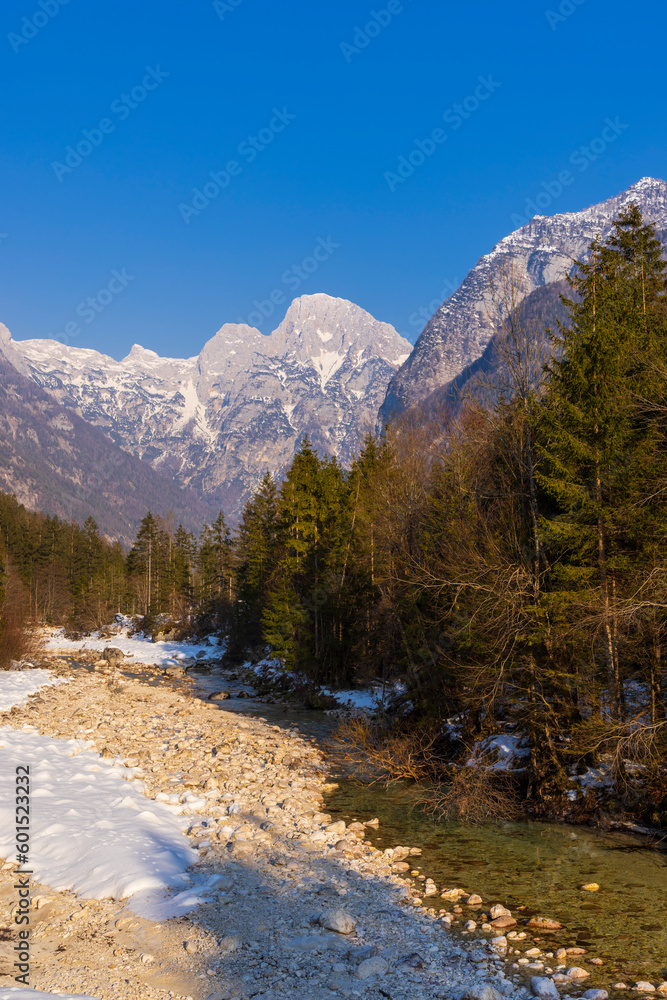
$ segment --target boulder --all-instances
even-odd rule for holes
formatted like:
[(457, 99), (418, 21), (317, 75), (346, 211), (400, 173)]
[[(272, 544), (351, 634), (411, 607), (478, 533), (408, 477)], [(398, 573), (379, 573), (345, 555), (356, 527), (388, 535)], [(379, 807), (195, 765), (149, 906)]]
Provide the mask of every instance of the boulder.
[(501, 904), (494, 904), (490, 909), (489, 914), (492, 919), (496, 919), (503, 916), (510, 917), (512, 916), (511, 911)]
[(482, 898), (477, 894), (472, 894), (467, 897), (466, 904), (469, 906), (478, 906), (482, 904)]
[(352, 934), (356, 927), (356, 920), (350, 913), (340, 908), (324, 911), (318, 918), (319, 924), (326, 929), (345, 935)]
[(543, 977), (532, 977), (530, 983), (532, 994), (542, 1000), (559, 1000), (560, 995), (556, 986), (549, 978)]
[(333, 822), (325, 826), (325, 832), (333, 834), (340, 836), (345, 833), (346, 827), (345, 821), (339, 821)]
[(602, 989), (591, 989), (586, 991), (582, 995), (582, 1000), (609, 1000), (609, 995), (607, 991)]
[(373, 976), (385, 975), (389, 967), (387, 961), (379, 956), (375, 956), (362, 961), (358, 966), (355, 974), (357, 979), (365, 980)]
[(502, 1000), (502, 996), (494, 987), (487, 983), (475, 983), (465, 989), (460, 995), (459, 1000)]
[(119, 661), (125, 657), (123, 651), (116, 647), (106, 647), (101, 654), (101, 658), (111, 663)]
[(505, 931), (512, 928), (517, 925), (517, 921), (510, 915), (501, 915), (492, 920), (491, 923), (494, 928)]
[(226, 700), (230, 698), (230, 693), (225, 690), (219, 690), (221, 691), (214, 692), (210, 694), (208, 700), (213, 701), (219, 701)]
[(638, 981), (635, 985), (634, 989), (640, 992), (655, 992), (656, 990), (655, 986), (651, 983), (647, 981)]

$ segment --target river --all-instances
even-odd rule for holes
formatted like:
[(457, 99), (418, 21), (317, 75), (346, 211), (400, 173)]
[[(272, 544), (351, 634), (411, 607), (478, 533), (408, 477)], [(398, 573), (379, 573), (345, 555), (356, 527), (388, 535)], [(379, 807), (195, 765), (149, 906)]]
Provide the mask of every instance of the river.
[[(414, 870), (433, 879), (439, 888), (459, 888), (482, 895), (485, 906), (498, 901), (509, 907), (517, 917), (539, 915), (559, 920), (565, 928), (540, 940), (542, 950), (574, 946), (585, 947), (589, 955), (601, 958), (605, 965), (595, 973), (595, 983), (610, 988), (614, 983), (644, 980), (655, 984), (667, 979), (667, 852), (644, 847), (639, 839), (629, 834), (600, 832), (586, 827), (529, 822), (476, 826), (448, 822), (437, 825), (415, 807), (409, 787), (360, 786), (339, 776), (336, 789), (330, 793), (326, 807), (333, 817), (348, 822), (378, 817), (381, 825), (369, 838), (378, 849), (400, 845), (423, 848)], [(249, 698), (233, 697), (220, 703), (222, 709), (257, 716), (279, 726), (294, 727), (322, 742), (331, 732), (335, 722), (322, 712), (302, 711)], [(233, 692), (250, 690), (238, 682), (201, 672), (193, 675), (194, 691), (202, 697), (223, 686)], [(452, 904), (436, 896), (428, 898), (428, 905), (451, 910)], [(599, 883), (598, 892), (582, 890), (583, 883)], [(571, 996), (586, 989), (585, 985), (570, 989)], [(479, 930), (472, 937), (489, 937)], [(581, 964), (581, 958), (567, 964)]]

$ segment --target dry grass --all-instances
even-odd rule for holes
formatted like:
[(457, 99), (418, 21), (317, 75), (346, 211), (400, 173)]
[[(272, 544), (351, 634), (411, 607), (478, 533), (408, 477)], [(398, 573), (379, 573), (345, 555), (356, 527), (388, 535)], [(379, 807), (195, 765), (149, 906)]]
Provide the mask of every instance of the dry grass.
[(20, 580), (10, 574), (5, 583), (5, 599), (0, 608), (0, 669), (9, 669), (12, 660), (18, 661), (40, 655), (41, 643), (29, 626), (28, 619), (29, 600), (27, 592)]
[[(340, 768), (356, 779), (371, 784), (379, 782), (389, 785), (395, 782), (411, 781), (417, 785), (416, 794), (406, 796), (406, 808), (419, 807), (437, 821), (451, 819), (467, 823), (480, 823), (517, 818), (521, 813), (516, 780), (509, 774), (479, 767), (455, 766), (446, 761), (441, 732), (435, 726), (425, 729), (405, 723), (372, 722), (362, 716), (342, 720), (326, 746), (327, 753)], [(465, 760), (471, 753), (466, 751)]]
[(372, 783), (381, 781), (387, 783), (405, 780), (422, 781), (436, 781), (443, 775), (444, 765), (437, 751), (442, 736), (435, 727), (424, 729), (399, 723), (392, 725), (370, 721), (362, 716), (342, 720), (326, 745), (327, 753), (340, 768), (360, 780)]
[(451, 768), (449, 784), (430, 788), (419, 802), (426, 813), (439, 821), (446, 819), (467, 823), (479, 824), (492, 821), (506, 821), (518, 818), (521, 812), (516, 781), (509, 774), (478, 767), (464, 767)]

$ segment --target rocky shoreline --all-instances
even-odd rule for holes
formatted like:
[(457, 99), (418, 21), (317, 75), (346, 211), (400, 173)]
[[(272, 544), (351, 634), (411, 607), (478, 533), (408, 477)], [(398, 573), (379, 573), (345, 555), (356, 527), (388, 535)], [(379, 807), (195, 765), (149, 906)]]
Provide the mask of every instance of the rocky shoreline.
[[(98, 660), (97, 671), (71, 668), (93, 658), (85, 655), (51, 656), (39, 664), (70, 679), (67, 684), (43, 689), (23, 707), (6, 712), (0, 722), (18, 728), (28, 724), (49, 737), (83, 739), (105, 759), (124, 762), (128, 779), (141, 780), (148, 799), (184, 802), (191, 817), (188, 834), (200, 857), (190, 873), (216, 883), (203, 903), (186, 915), (157, 922), (135, 915), (130, 901), (76, 899), (73, 893), (35, 886), (31, 988), (52, 992), (72, 991), (106, 1000), (165, 997), (216, 1000), (276, 999), (317, 1000), (338, 995), (413, 1000), (466, 997), (470, 1000), (578, 995), (595, 980), (596, 961), (577, 949), (552, 952), (534, 942), (550, 932), (547, 926), (520, 926), (502, 904), (488, 905), (473, 893), (438, 887), (414, 868), (420, 849), (400, 846), (380, 852), (363, 841), (374, 817), (351, 823), (332, 822), (323, 805), (329, 777), (321, 753), (309, 738), (260, 719), (240, 716), (173, 688), (146, 684), (163, 670), (137, 664), (130, 667), (143, 677), (129, 680)], [(0, 889), (7, 917), (0, 931), (0, 989), (15, 985), (11, 976), (10, 907), (13, 865), (6, 863), (0, 872)], [(649, 992), (667, 993), (667, 984), (640, 984)], [(587, 1000), (605, 1000), (602, 991), (587, 990)]]

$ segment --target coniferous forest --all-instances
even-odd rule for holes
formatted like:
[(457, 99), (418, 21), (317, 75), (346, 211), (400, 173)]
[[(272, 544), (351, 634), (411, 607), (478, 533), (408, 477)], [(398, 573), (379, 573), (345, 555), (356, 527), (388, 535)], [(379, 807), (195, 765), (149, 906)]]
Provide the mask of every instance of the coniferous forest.
[[(667, 819), (666, 639), (667, 635), (667, 312), (664, 249), (635, 205), (621, 213), (607, 242), (594, 241), (569, 280), (565, 322), (538, 331), (516, 303), (511, 274), (499, 297), (498, 371), (454, 406), (409, 413), (376, 437), (369, 434), (349, 470), (316, 453), (306, 438), (280, 483), (267, 472), (231, 535), (223, 515), (196, 536), (147, 513), (130, 553), (102, 539), (92, 518), (81, 527), (27, 511), (11, 497), (0, 496), (0, 558), (4, 564), (0, 653), (7, 661), (24, 621), (49, 621), (82, 631), (100, 628), (118, 612), (140, 616), (145, 630), (225, 634), (230, 662), (270, 655), (308, 686), (350, 687), (377, 680), (396, 686), (395, 713), (418, 730), (456, 728), (459, 754), (500, 727), (513, 727), (532, 747), (524, 791), (537, 813), (562, 796), (569, 764), (593, 765), (602, 753), (612, 756), (614, 779), (636, 812), (657, 824)], [(641, 792), (631, 781), (635, 768), (642, 769)]]

